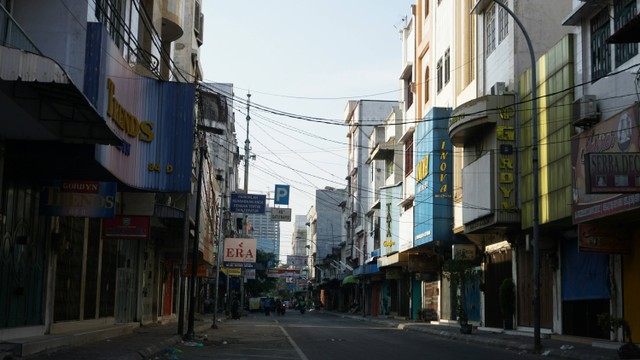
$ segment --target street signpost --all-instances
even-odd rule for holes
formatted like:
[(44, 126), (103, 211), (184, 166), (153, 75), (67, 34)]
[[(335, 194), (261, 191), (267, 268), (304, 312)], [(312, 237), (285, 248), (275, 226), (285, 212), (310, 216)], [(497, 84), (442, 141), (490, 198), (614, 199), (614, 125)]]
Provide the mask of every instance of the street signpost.
[(264, 214), (265, 212), (266, 195), (254, 194), (232, 193), (230, 201), (230, 211), (235, 213), (256, 214)]
[(291, 220), (291, 208), (272, 208), (271, 211), (271, 220), (274, 221), (281, 221), (290, 222)]

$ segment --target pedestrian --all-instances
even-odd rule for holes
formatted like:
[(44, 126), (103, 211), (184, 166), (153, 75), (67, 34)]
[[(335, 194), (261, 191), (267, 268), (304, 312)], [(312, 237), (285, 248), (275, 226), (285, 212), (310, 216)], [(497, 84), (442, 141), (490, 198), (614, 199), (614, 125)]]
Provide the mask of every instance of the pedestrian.
[(232, 315), (232, 319), (240, 319), (240, 302), (238, 298), (236, 297), (235, 297), (232, 303), (231, 311)]
[(268, 297), (263, 300), (263, 307), (266, 316), (269, 316), (270, 314), (271, 305), (270, 298), (269, 299)]

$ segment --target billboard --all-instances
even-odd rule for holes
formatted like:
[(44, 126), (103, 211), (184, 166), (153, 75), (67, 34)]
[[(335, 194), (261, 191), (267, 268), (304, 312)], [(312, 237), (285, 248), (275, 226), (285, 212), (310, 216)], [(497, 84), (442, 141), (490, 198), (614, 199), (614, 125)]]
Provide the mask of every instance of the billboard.
[[(633, 191), (638, 171), (632, 169), (640, 159), (637, 155), (640, 151), (640, 133), (638, 129), (638, 105), (634, 104), (609, 119), (600, 122), (573, 137), (571, 142), (572, 180), (573, 223), (576, 224), (639, 208), (640, 204), (640, 194), (637, 190)], [(615, 188), (620, 188), (620, 193), (608, 193)], [(633, 193), (626, 193), (629, 189)]]
[(40, 214), (47, 216), (69, 216), (99, 218), (111, 218), (115, 216), (117, 184), (114, 182), (105, 182), (90, 180), (68, 180), (52, 179), (45, 182), (40, 190), (39, 205)]
[(434, 108), (417, 124), (415, 144), (414, 158), (416, 177), (414, 211), (414, 246), (425, 244), (436, 240), (441, 241), (451, 240), (453, 219), (452, 193), (453, 181), (452, 170), (453, 148), (448, 132), (448, 120), (451, 115), (451, 108)]
[(224, 243), (224, 249), (223, 258), (224, 266), (228, 267), (253, 268), (255, 266), (257, 241), (255, 238), (225, 238)]

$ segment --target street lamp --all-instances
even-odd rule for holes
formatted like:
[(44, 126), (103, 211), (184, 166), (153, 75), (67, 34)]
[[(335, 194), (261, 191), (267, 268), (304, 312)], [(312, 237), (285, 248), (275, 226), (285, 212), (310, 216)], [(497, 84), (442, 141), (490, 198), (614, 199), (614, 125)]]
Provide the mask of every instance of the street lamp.
[(531, 64), (532, 120), (532, 165), (533, 187), (533, 240), (534, 272), (534, 293), (533, 297), (534, 305), (534, 352), (539, 353), (541, 348), (540, 329), (541, 312), (540, 299), (540, 258), (539, 235), (539, 176), (538, 171), (539, 167), (537, 114), (537, 78), (535, 54), (533, 48), (529, 35), (521, 22), (515, 14), (500, 0), (491, 0), (506, 11), (514, 20), (524, 35), (530, 55)]

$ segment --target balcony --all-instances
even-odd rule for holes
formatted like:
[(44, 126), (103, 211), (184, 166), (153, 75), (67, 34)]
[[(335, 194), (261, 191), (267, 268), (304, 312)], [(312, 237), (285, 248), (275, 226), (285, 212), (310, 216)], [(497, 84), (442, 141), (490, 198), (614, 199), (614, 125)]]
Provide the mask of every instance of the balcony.
[(180, 38), (184, 33), (182, 21), (182, 1), (176, 0), (162, 0), (162, 29), (161, 36), (163, 42), (171, 42)]
[(452, 113), (451, 119), (449, 121), (449, 133), (451, 140), (454, 145), (459, 147), (463, 146), (468, 139), (477, 137), (478, 134), (483, 133), (487, 130), (493, 128), (503, 115), (502, 112), (512, 109), (514, 97), (509, 95), (490, 95), (472, 100), (456, 108)]

